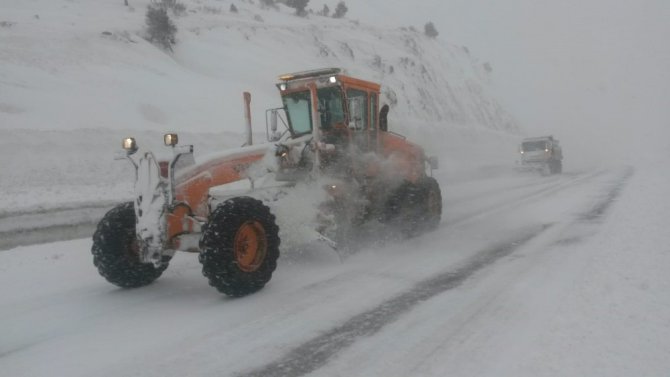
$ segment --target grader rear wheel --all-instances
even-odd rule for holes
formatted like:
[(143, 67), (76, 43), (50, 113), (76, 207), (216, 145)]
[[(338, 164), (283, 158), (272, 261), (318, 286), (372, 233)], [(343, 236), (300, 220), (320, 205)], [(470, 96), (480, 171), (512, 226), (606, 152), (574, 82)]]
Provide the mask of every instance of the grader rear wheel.
[(422, 212), (423, 208), (422, 204), (423, 200), (423, 192), (419, 186), (408, 181), (405, 181), (395, 189), (386, 202), (381, 220), (384, 223), (390, 225), (393, 229), (398, 230), (404, 237), (412, 237), (421, 233)]
[(442, 208), (442, 201), (441, 190), (437, 181), (432, 177), (425, 177), (420, 181), (419, 185), (421, 189), (423, 198), (423, 207), (422, 220), (425, 230), (433, 230), (437, 228), (441, 220)]

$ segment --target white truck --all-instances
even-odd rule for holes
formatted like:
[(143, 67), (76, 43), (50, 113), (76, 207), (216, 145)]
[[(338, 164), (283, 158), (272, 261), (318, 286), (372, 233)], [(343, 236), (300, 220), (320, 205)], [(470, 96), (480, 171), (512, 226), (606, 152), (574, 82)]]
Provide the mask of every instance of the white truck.
[(563, 157), (562, 150), (559, 141), (552, 136), (544, 136), (540, 137), (536, 137), (523, 139), (519, 147), (520, 159), (520, 163), (522, 167), (527, 169), (538, 170), (544, 173), (553, 174), (560, 174), (562, 171), (562, 161)]

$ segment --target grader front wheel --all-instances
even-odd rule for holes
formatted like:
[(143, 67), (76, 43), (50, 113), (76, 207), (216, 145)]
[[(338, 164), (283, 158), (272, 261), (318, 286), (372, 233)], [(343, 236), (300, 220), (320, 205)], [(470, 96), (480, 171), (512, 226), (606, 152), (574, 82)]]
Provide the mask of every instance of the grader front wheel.
[(267, 254), (267, 246), (265, 228), (259, 221), (247, 221), (238, 229), (235, 235), (233, 248), (235, 255), (235, 259), (240, 270), (247, 272), (254, 272), (261, 266)]
[(209, 284), (224, 294), (235, 297), (243, 296), (260, 290), (270, 279), (276, 267), (276, 262), (279, 256), (279, 247), (280, 241), (274, 215), (270, 211), (261, 201), (250, 197), (239, 197), (228, 200), (220, 205), (213, 211), (201, 237), (201, 251), (199, 259), (203, 267), (203, 275), (208, 278)]
[(92, 251), (94, 264), (102, 276), (111, 283), (124, 288), (132, 288), (144, 286), (156, 280), (168, 266), (169, 257), (163, 257), (163, 263), (157, 267), (150, 263), (141, 263), (139, 259), (139, 248), (135, 228), (136, 218), (132, 201), (118, 205), (105, 214), (99, 223), (93, 237)]

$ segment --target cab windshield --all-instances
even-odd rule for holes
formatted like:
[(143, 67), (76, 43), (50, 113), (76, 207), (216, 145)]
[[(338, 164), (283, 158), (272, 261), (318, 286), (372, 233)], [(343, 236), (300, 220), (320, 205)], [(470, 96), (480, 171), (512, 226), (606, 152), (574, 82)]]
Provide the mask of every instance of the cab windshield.
[[(312, 108), (310, 92), (307, 90), (284, 95), (282, 99), (288, 118), (294, 136), (306, 134), (312, 132)], [(345, 120), (342, 91), (338, 86), (317, 89), (318, 104), (318, 108), (322, 129), (327, 130), (339, 123), (344, 124)]]
[(548, 147), (547, 142), (545, 141), (533, 141), (531, 142), (523, 142), (522, 145), (522, 149), (524, 152), (543, 151)]

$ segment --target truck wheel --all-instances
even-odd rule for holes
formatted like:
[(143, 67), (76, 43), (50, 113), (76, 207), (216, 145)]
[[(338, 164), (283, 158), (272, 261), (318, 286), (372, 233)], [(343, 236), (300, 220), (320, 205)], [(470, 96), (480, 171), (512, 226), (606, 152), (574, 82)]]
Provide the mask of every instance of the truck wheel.
[(559, 160), (551, 160), (549, 163), (549, 170), (550, 174), (560, 174), (562, 170), (562, 162)]
[(381, 221), (400, 231), (403, 236), (410, 237), (418, 235), (420, 233), (422, 218), (422, 213), (423, 206), (421, 205), (423, 196), (422, 191), (420, 187), (408, 181), (405, 181), (393, 191), (385, 205)]
[(93, 237), (93, 243), (91, 251), (93, 255), (93, 262), (102, 276), (111, 283), (124, 288), (133, 288), (148, 285), (159, 277), (168, 266), (169, 257), (164, 257), (162, 265), (156, 267), (150, 263), (140, 263), (139, 258), (139, 248), (135, 230), (136, 218), (132, 201), (118, 205), (107, 212), (98, 224)]
[(279, 229), (275, 221), (275, 217), (261, 201), (250, 197), (238, 197), (226, 201), (218, 206), (212, 213), (201, 237), (201, 251), (199, 259), (203, 267), (203, 275), (208, 278), (209, 284), (224, 294), (234, 297), (240, 297), (260, 290), (270, 280), (278, 259), (280, 239), (278, 235)]
[(419, 183), (422, 193), (423, 206), (422, 215), (422, 223), (426, 230), (433, 230), (437, 228), (441, 220), (442, 208), (442, 198), (439, 184), (434, 177), (426, 177)]

